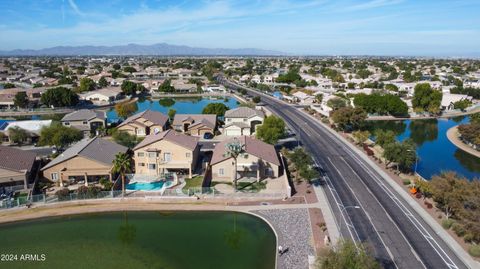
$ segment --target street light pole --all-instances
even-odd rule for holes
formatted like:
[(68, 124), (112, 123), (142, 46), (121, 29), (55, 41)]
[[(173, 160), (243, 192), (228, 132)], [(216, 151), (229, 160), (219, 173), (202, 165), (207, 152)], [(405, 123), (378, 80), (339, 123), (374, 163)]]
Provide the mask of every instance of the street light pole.
[[(360, 206), (356, 205), (351, 205), (353, 206), (343, 206), (341, 210), (341, 214), (343, 215), (343, 213), (345, 210), (350, 208), (355, 209), (360, 209)], [(343, 222), (340, 222), (340, 224), (339, 231), (341, 235), (341, 231), (343, 224)], [(345, 222), (347, 221), (344, 218)]]

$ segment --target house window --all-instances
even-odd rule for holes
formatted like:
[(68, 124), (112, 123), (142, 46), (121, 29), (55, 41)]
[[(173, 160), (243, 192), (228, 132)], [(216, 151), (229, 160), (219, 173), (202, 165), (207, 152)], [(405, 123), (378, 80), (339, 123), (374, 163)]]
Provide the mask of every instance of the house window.
[(148, 164), (148, 169), (151, 170), (155, 170), (156, 168), (156, 164)]
[(218, 174), (220, 175), (224, 175), (224, 168), (220, 168)]
[(155, 158), (157, 155), (157, 153), (155, 152), (149, 152), (148, 155), (149, 158)]
[(232, 119), (231, 118), (227, 118), (227, 122), (230, 122)]
[(186, 153), (186, 158), (190, 158), (191, 157), (191, 153), (187, 152), (189, 153)]
[(64, 122), (65, 127), (66, 126), (69, 126), (70, 124), (70, 122)]
[(166, 152), (165, 154), (164, 152), (164, 161), (167, 162), (171, 161), (172, 157), (171, 159), (171, 153)]
[(51, 173), (51, 178), (53, 181), (57, 181), (58, 179), (58, 173)]
[(145, 134), (145, 130), (143, 129), (137, 129), (137, 135), (144, 135)]
[(144, 157), (144, 152), (138, 152), (137, 155), (139, 157)]
[(145, 165), (145, 163), (138, 163), (139, 168), (140, 167), (144, 167)]
[(273, 169), (269, 167), (265, 168), (265, 175), (269, 177), (273, 177), (274, 176)]
[(247, 122), (247, 119), (243, 119), (244, 122)]
[(87, 121), (83, 121), (84, 126), (85, 125), (89, 123)]

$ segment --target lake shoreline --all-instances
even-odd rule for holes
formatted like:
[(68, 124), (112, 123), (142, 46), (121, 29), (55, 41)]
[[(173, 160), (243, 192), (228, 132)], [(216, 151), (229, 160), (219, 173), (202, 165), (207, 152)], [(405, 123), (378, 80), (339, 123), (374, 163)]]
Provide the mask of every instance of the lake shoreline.
[(448, 129), (447, 133), (447, 137), (450, 141), (453, 144), (458, 148), (476, 157), (480, 158), (480, 151), (478, 151), (474, 149), (466, 144), (460, 139), (460, 135), (458, 131), (458, 125)]

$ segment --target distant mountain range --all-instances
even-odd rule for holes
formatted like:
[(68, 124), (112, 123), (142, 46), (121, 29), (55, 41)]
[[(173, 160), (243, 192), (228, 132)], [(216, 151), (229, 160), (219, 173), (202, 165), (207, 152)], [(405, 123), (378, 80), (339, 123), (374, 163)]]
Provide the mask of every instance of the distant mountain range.
[(251, 48), (228, 49), (224, 48), (201, 48), (177, 45), (172, 45), (165, 43), (158, 43), (160, 44), (146, 45), (133, 44), (114, 46), (59, 46), (35, 50), (31, 49), (23, 50), (20, 49), (8, 51), (0, 51), (0, 56), (75, 56), (98, 55), (145, 55), (152, 56), (156, 55), (161, 56), (239, 56), (245, 55), (258, 56), (275, 56), (286, 55), (286, 53), (276, 51)]

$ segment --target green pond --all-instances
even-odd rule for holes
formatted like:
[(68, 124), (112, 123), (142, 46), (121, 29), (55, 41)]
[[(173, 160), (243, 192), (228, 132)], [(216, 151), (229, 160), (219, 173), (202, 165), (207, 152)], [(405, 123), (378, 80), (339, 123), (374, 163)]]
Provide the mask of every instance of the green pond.
[[(275, 268), (276, 238), (269, 225), (257, 217), (243, 213), (225, 212), (152, 212), (116, 212), (55, 217), (0, 225), (0, 246), (2, 258), (13, 259), (15, 261), (0, 261), (0, 268), (65, 268), (69, 269), (80, 268), (109, 268), (122, 269), (133, 268), (137, 269), (146, 268), (194, 268), (199, 269), (206, 268), (217, 269), (230, 268), (235, 269), (266, 268), (270, 269)], [(45, 261), (25, 261), (26, 254), (37, 255), (37, 258)], [(3, 254), (14, 254), (8, 257)]]

